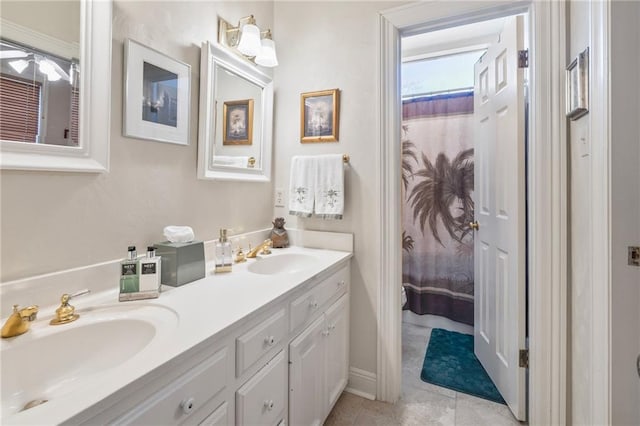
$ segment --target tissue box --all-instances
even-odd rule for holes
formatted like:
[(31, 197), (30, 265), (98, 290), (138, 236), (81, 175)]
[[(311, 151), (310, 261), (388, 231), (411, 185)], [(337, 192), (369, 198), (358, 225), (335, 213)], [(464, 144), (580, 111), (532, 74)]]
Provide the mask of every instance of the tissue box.
[(161, 271), (161, 284), (177, 287), (205, 277), (205, 265), (204, 246), (203, 242), (195, 241), (184, 243), (175, 243), (167, 241), (155, 244), (156, 250), (156, 254), (162, 258)]

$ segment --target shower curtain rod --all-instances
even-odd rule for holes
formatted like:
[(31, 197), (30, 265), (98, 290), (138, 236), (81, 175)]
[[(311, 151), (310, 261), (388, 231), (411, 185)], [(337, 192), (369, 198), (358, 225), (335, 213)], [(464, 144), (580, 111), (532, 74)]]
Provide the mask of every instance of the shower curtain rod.
[(463, 88), (451, 89), (439, 91), (426, 92), (417, 94), (414, 94), (402, 97), (402, 101), (423, 97), (427, 97), (448, 94), (462, 93), (464, 92), (473, 91), (475, 87), (465, 87)]

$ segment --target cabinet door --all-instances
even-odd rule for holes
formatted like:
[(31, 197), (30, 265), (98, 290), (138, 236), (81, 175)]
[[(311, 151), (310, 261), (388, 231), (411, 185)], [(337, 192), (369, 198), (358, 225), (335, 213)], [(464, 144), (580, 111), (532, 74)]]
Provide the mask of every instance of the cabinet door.
[(259, 425), (270, 426), (278, 424), (284, 418), (287, 401), (286, 396), (286, 360), (284, 351), (280, 351), (275, 357), (236, 392), (236, 425)]
[(289, 424), (294, 425), (306, 425), (310, 426), (321, 425), (324, 419), (326, 407), (326, 399), (324, 395), (325, 361), (325, 341), (327, 332), (324, 317), (320, 317), (291, 342), (289, 349)]
[(345, 294), (326, 311), (326, 321), (328, 334), (326, 340), (326, 389), (325, 398), (327, 398), (327, 411), (333, 406), (346, 386), (348, 379), (349, 351), (349, 294)]

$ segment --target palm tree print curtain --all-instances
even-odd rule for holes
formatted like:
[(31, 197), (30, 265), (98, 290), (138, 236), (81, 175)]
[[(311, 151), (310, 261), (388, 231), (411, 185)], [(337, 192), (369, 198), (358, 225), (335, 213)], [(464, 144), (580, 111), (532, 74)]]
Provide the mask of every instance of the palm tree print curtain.
[(473, 175), (474, 168), (473, 151), (473, 91), (453, 94), (429, 96), (403, 102), (403, 129), (402, 158), (404, 199), (403, 212), (403, 284), (406, 290), (408, 300), (404, 308), (419, 314), (430, 314), (443, 316), (458, 322), (473, 325), (473, 236), (468, 226), (474, 216), (472, 194), (474, 186)]

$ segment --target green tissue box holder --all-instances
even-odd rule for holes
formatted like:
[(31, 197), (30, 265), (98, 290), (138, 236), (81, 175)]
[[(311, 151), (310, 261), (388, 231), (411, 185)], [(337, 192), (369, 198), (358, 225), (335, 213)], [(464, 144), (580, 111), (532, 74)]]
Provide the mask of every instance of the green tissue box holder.
[(162, 284), (170, 286), (177, 287), (205, 277), (205, 268), (204, 245), (202, 241), (194, 241), (186, 243), (175, 243), (167, 241), (155, 244), (157, 255), (162, 257), (161, 278)]

